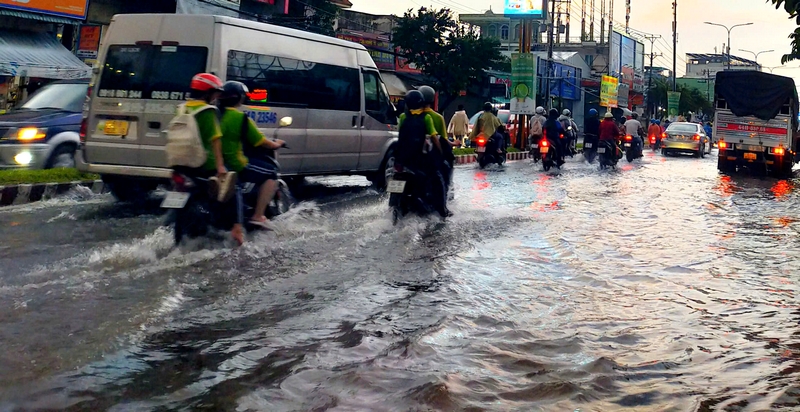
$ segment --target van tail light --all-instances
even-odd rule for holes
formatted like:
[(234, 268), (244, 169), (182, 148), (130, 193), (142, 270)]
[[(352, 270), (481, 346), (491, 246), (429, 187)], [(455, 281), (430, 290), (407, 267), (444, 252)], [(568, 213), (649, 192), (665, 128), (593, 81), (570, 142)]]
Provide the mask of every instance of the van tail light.
[(88, 117), (84, 116), (82, 119), (79, 131), (79, 139), (81, 144), (85, 144), (88, 127)]
[(700, 135), (696, 134), (693, 136), (693, 140), (698, 141), (700, 141)]
[(727, 144), (724, 140), (720, 140), (718, 144), (718, 148), (721, 150), (726, 150), (727, 148)]
[(778, 147), (774, 149), (774, 154), (778, 156), (783, 156), (785, 153), (785, 149), (782, 147)]

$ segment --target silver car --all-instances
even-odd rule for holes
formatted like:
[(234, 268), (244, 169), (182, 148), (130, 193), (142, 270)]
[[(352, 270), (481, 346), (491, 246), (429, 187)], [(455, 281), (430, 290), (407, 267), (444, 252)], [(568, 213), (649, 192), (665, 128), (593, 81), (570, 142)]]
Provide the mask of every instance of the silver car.
[(685, 122), (675, 122), (668, 126), (662, 137), (662, 155), (667, 156), (679, 153), (687, 153), (695, 155), (697, 157), (702, 158), (707, 154), (711, 154), (712, 143), (701, 125), (695, 123)]

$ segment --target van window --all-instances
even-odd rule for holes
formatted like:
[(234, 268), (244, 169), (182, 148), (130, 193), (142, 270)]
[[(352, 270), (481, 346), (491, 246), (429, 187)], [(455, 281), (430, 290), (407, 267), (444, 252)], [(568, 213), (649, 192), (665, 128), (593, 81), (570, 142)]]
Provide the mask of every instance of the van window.
[(358, 69), (246, 52), (231, 50), (228, 54), (227, 80), (242, 81), (250, 90), (248, 104), (297, 107), (306, 107), (312, 109), (352, 111), (360, 111), (360, 85)]
[(141, 99), (184, 100), (188, 98), (191, 79), (194, 75), (205, 71), (208, 49), (204, 47), (184, 46), (166, 46), (146, 45), (140, 46), (114, 45), (109, 48), (102, 70), (98, 90), (98, 97)]
[(367, 114), (384, 124), (394, 123), (389, 114), (392, 107), (388, 92), (379, 77), (378, 72), (370, 71), (364, 71), (364, 83), (365, 105), (365, 110)]

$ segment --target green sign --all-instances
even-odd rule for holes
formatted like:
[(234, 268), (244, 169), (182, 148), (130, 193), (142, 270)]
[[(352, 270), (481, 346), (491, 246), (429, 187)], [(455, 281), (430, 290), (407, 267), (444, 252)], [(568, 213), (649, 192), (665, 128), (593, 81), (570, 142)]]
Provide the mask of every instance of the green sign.
[(676, 92), (669, 91), (667, 92), (668, 108), (668, 117), (674, 121), (678, 116), (679, 112), (679, 105), (681, 94), (680, 92)]
[(513, 53), (511, 58), (512, 74), (512, 83), (510, 109), (511, 114), (518, 114), (531, 115), (535, 113), (536, 79), (536, 59), (534, 55), (529, 53)]

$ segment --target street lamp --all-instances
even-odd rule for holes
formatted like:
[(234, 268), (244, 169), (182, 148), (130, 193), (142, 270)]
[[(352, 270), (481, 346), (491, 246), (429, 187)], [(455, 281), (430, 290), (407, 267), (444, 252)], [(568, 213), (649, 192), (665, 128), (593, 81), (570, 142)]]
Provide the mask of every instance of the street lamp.
[(757, 60), (759, 55), (763, 53), (775, 52), (773, 51), (775, 50), (767, 50), (756, 52), (751, 51), (742, 49), (739, 49), (739, 51), (750, 53), (754, 55), (754, 61), (756, 62), (756, 66), (758, 66), (758, 62)]
[(730, 43), (730, 35), (732, 30), (737, 27), (744, 26), (752, 25), (752, 22), (741, 24), (734, 25), (729, 28), (727, 26), (720, 24), (709, 22), (704, 22), (705, 24), (722, 27), (726, 29), (728, 34), (727, 53), (728, 60), (727, 63), (727, 69), (730, 70), (731, 66)]
[(764, 69), (768, 69), (772, 74), (775, 69), (800, 69), (800, 67), (781, 66), (775, 66), (771, 67), (761, 67)]

